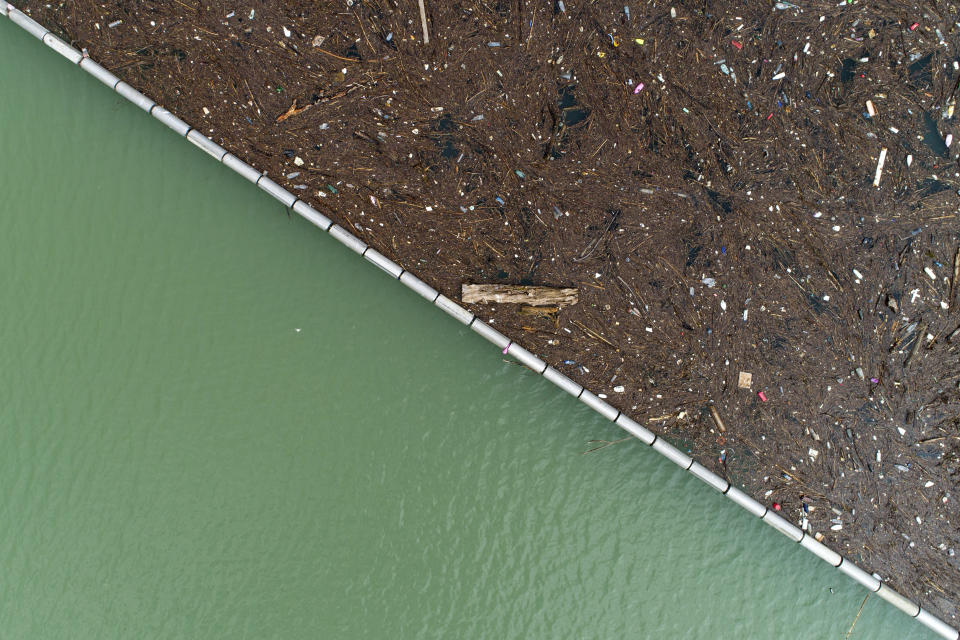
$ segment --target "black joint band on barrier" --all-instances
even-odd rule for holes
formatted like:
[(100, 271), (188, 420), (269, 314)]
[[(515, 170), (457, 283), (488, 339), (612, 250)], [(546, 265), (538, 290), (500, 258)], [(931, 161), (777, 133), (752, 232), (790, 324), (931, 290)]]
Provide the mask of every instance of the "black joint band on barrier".
[[(290, 211), (292, 211), (298, 201), (300, 201), (300, 198), (295, 198), (294, 202), (288, 207), (286, 208)], [(370, 247), (368, 245), (367, 249), (368, 251)], [(221, 163), (222, 161), (223, 158), (221, 158)], [(227, 155), (225, 154), (223, 157)], [(365, 249), (364, 254), (366, 251)]]
[(911, 617), (918, 618), (923, 608), (918, 606), (918, 612), (913, 616)]
[(545, 363), (544, 369), (539, 372), (539, 375), (543, 375), (549, 366), (549, 365)]
[[(401, 268), (400, 274), (397, 276), (397, 280), (399, 280), (406, 271), (407, 270), (405, 270)], [(476, 318), (477, 317), (473, 318), (476, 319)]]
[(431, 302), (431, 304), (435, 304), (437, 299), (439, 298), (441, 294), (438, 292), (434, 299)]
[(689, 471), (691, 467), (692, 469), (692, 464), (695, 462), (691, 456), (691, 460), (689, 465), (684, 469), (687, 471)]
[(265, 177), (265, 174), (261, 174), (260, 176), (255, 183), (255, 186), (259, 186), (259, 182)]
[(654, 438), (651, 442), (649, 446), (653, 446), (657, 440), (659, 436), (656, 434), (654, 434)]
[(728, 484), (727, 488), (722, 492), (722, 495), (726, 495), (729, 491), (732, 486), (732, 484), (727, 479)]
[[(474, 316), (470, 323), (466, 326), (469, 328), (477, 321), (477, 316)], [(402, 276), (402, 271), (401, 274)]]
[(156, 103), (149, 109), (148, 114), (152, 116), (152, 111), (160, 105)]
[(116, 91), (116, 87), (123, 81), (118, 79), (118, 81), (113, 85), (112, 90), (115, 91)]
[(581, 389), (577, 396), (577, 399), (580, 399), (582, 395), (586, 388), (581, 386)]
[[(364, 257), (367, 251), (368, 251), (372, 248), (368, 245), (360, 255), (362, 256), (360, 257)], [(296, 201), (293, 203), (296, 204)]]
[(765, 507), (764, 513), (760, 516), (761, 521), (765, 516), (766, 514), (769, 510), (769, 508)]
[(611, 421), (615, 422), (622, 414), (622, 412), (618, 410), (617, 416)]
[[(189, 127), (187, 131), (184, 135), (184, 138), (188, 138), (186, 137), (190, 135), (188, 134), (195, 129), (193, 127)], [(222, 163), (222, 158), (221, 161)]]

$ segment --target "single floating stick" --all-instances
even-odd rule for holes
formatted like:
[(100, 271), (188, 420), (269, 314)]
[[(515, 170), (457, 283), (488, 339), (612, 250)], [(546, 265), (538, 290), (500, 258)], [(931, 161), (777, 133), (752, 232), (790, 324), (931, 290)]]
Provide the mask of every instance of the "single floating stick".
[(427, 21), (424, 3), (424, 0), (419, 0), (419, 8), (423, 32), (424, 38), (424, 44), (429, 44), (429, 37)]
[(954, 261), (953, 276), (951, 280), (950, 293), (950, 305), (953, 306), (955, 302), (957, 283), (960, 278), (960, 247), (958, 247), (956, 251)]
[(725, 432), (726, 430), (725, 426), (717, 410), (714, 405), (710, 405), (709, 408), (712, 417), (717, 427), (721, 432)]
[(916, 356), (920, 350), (922, 344), (926, 336), (927, 326), (924, 322), (919, 328), (917, 336), (910, 352), (903, 365), (905, 369)]
[(878, 187), (880, 183), (882, 172), (887, 152), (887, 148), (883, 147), (881, 150), (878, 161), (875, 177), (873, 182), (873, 186)]

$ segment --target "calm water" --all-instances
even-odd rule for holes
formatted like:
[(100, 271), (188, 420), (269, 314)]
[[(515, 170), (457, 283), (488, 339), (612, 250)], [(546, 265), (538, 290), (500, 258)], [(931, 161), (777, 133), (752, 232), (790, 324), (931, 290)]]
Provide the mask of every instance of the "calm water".
[[(619, 430), (521, 367), (506, 364), (496, 349), (319, 232), (129, 105), (9, 23), (0, 18), (0, 290), (3, 294), (0, 341), (0, 636), (7, 638), (843, 638), (867, 592), (638, 443), (626, 443), (584, 456), (588, 440), (620, 438)], [(927, 638), (933, 635), (896, 610), (871, 596), (850, 638)]]

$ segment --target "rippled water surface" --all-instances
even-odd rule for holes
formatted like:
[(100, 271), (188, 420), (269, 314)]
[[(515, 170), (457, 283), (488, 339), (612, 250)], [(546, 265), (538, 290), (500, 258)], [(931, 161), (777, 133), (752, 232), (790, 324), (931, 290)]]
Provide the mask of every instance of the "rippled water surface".
[[(586, 455), (589, 440), (621, 438), (619, 430), (524, 368), (506, 363), (496, 349), (271, 200), (0, 17), (0, 408), (0, 636), (15, 638), (843, 638), (867, 592), (636, 441)], [(926, 638), (932, 635), (886, 603), (870, 597), (850, 638)]]

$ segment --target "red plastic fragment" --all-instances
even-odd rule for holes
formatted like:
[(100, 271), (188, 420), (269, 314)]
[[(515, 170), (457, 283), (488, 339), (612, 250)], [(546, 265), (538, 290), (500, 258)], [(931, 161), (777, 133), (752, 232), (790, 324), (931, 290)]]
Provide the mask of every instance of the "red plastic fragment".
[(761, 400), (761, 401), (766, 402), (767, 400), (766, 396), (765, 396), (764, 392), (760, 391), (759, 390), (758, 395)]
[(739, 41), (734, 40), (730, 42), (732, 43), (731, 44), (739, 50), (742, 50), (743, 46)]
[(918, 26), (919, 28), (919, 24), (918, 22), (914, 22), (914, 23), (910, 25), (909, 30), (914, 31)]

